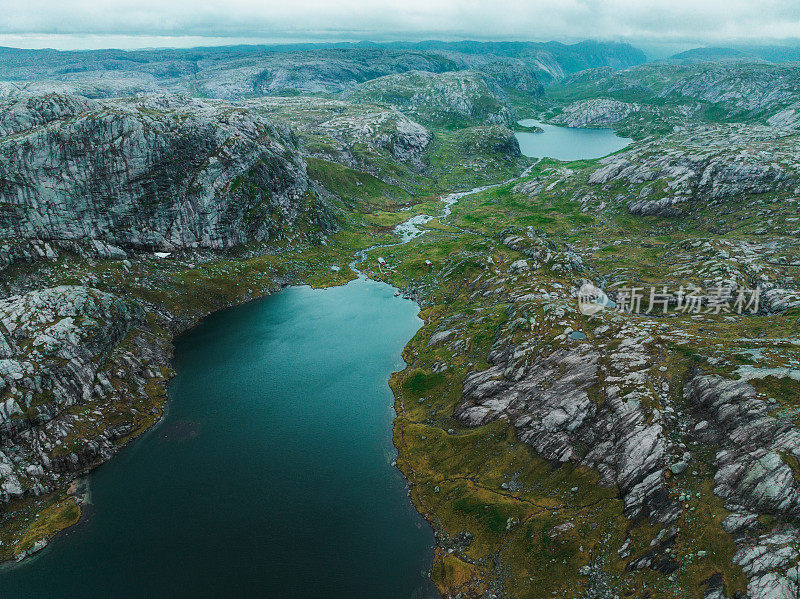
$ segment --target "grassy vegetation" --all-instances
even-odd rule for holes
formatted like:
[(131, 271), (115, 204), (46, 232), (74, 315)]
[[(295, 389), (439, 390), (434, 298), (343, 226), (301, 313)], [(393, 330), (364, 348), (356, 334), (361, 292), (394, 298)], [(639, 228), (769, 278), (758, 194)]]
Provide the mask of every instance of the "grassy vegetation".
[(430, 191), (467, 189), (486, 184), (506, 180), (518, 175), (530, 162), (529, 158), (510, 158), (504, 148), (509, 142), (506, 131), (498, 127), (475, 127), (453, 131), (436, 130), (432, 151), (429, 158), (433, 181)]
[(58, 492), (38, 498), (27, 498), (10, 503), (0, 514), (0, 561), (7, 561), (33, 550), (36, 543), (49, 540), (60, 531), (77, 523), (81, 515), (79, 503), (75, 497), (65, 492)]
[(372, 175), (351, 169), (336, 163), (311, 157), (307, 160), (309, 177), (318, 181), (329, 191), (336, 196), (343, 199), (349, 207), (364, 212), (370, 212), (380, 207), (391, 206), (408, 202), (411, 197), (409, 193), (401, 188), (385, 182)]

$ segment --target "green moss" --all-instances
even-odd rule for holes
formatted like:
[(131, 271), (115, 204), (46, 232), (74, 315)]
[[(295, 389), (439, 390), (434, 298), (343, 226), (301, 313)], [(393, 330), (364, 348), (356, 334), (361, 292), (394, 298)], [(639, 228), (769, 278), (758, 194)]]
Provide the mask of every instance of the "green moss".
[(783, 405), (795, 407), (800, 406), (800, 381), (788, 377), (777, 377), (772, 375), (762, 378), (758, 378), (750, 380), (750, 384), (754, 386), (756, 390), (768, 396), (777, 400)]
[(311, 178), (318, 181), (329, 191), (346, 202), (354, 202), (354, 206), (363, 211), (370, 211), (376, 207), (389, 205), (393, 203), (408, 201), (410, 194), (401, 188), (383, 181), (369, 174), (351, 169), (336, 163), (314, 158), (307, 158), (308, 173)]
[(427, 373), (420, 371), (415, 371), (403, 381), (403, 387), (415, 396), (419, 397), (441, 386), (445, 378), (439, 374)]

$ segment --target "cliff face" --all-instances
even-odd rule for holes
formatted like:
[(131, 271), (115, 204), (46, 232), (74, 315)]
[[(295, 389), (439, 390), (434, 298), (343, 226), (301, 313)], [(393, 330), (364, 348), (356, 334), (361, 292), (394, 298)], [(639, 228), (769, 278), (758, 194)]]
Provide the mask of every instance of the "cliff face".
[(295, 150), (293, 137), (287, 129), (274, 126), (263, 117), (224, 103), (212, 103), (167, 96), (99, 102), (63, 95), (9, 99), (0, 106), (0, 236), (46, 239), (101, 239), (118, 245), (146, 248), (207, 247), (222, 248), (252, 241), (264, 241), (305, 219), (315, 219), (316, 204), (302, 161)]
[[(71, 95), (19, 96), (0, 102), (0, 268), (4, 299), (0, 300), (0, 504), (20, 505), (60, 492), (82, 472), (108, 459), (119, 447), (161, 418), (165, 397), (163, 381), (169, 374), (170, 335), (211, 310), (269, 292), (273, 285), (262, 271), (239, 282), (197, 292), (191, 283), (204, 275), (175, 276), (146, 250), (184, 250), (183, 268), (193, 268), (220, 250), (250, 242), (269, 242), (277, 237), (310, 238), (335, 227), (327, 206), (317, 198), (293, 134), (256, 111), (227, 104), (164, 95), (102, 102)], [(12, 507), (0, 527), (4, 558), (20, 557), (41, 547), (52, 531), (37, 535), (33, 546), (16, 532), (21, 525)], [(149, 287), (133, 300), (127, 285)], [(196, 305), (192, 312), (177, 314), (177, 306)]]
[(373, 110), (360, 114), (357, 119), (347, 115), (335, 117), (319, 124), (317, 128), (343, 144), (352, 143), (362, 143), (389, 154), (394, 159), (420, 169), (424, 163), (425, 152), (429, 147), (433, 139), (432, 133), (418, 123), (406, 117), (401, 112), (390, 110)]

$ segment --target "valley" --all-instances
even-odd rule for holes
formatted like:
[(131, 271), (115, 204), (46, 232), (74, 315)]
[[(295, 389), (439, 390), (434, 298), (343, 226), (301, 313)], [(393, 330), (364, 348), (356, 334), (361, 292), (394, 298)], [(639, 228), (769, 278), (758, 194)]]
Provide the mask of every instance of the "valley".
[[(173, 344), (230, 312), (213, 313), (300, 285), (341, 290), (360, 274), (395, 287), (420, 307), (421, 329), (407, 331), (403, 368), (389, 378), (394, 400), (393, 444), (414, 506), (431, 528), (436, 542), (429, 575), (442, 597), (671, 597), (780, 599), (798, 591), (800, 483), (800, 213), (800, 161), (795, 63), (737, 60), (647, 62), (634, 48), (616, 44), (557, 46), (453, 44), (369, 49), (151, 51), (128, 64), (110, 50), (79, 57), (91, 69), (71, 70), (71, 53), (44, 55), (34, 69), (14, 71), (0, 85), (0, 467), (0, 558), (19, 561), (53, 543), (86, 512), (80, 481), (101, 463), (101, 476), (169, 411), (167, 384), (174, 374)], [(575, 154), (522, 151), (522, 136), (544, 136), (525, 124), (530, 117), (544, 128), (578, 128), (562, 145)], [(599, 134), (615, 145), (589, 152), (581, 139)], [(0, 64), (22, 64), (25, 52), (2, 50)]]

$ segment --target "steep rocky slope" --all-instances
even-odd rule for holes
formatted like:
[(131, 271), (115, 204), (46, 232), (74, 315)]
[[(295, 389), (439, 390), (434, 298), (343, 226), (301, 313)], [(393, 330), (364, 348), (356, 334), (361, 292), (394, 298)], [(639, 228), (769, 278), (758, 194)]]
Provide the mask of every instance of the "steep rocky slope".
[[(257, 256), (288, 242), (310, 247), (338, 228), (330, 204), (318, 198), (291, 130), (245, 108), (166, 95), (98, 102), (73, 95), (50, 95), (7, 98), (0, 108), (0, 314), (0, 505), (0, 551), (5, 558), (22, 556), (41, 547), (50, 535), (74, 521), (76, 497), (64, 494), (67, 484), (87, 470), (110, 458), (117, 449), (155, 423), (163, 413), (171, 336), (210, 311), (273, 290), (278, 275), (255, 272), (243, 283), (213, 284), (214, 272), (183, 278), (154, 273), (172, 252), (195, 252), (182, 269), (220, 259), (214, 252), (248, 244), (260, 247)], [(196, 287), (207, 287), (198, 300)]]
[[(144, 323), (144, 312), (119, 297), (84, 286), (58, 286), (6, 298), (0, 305), (3, 386), (0, 390), (4, 399), (0, 424), (2, 451), (0, 466), (3, 478), (0, 500), (5, 502), (28, 493), (40, 495), (53, 490), (62, 477), (111, 456), (114, 441), (134, 432), (136, 428), (135, 410), (130, 420), (108, 425), (103, 420), (123, 416), (125, 406), (121, 395), (144, 395), (147, 380), (156, 375), (152, 368), (167, 367), (164, 347), (146, 345), (140, 326)], [(128, 351), (117, 346), (130, 335)]]
[(48, 96), (7, 100), (1, 110), (0, 129), (7, 133), (0, 140), (0, 235), (44, 239), (100, 239), (127, 246), (169, 249), (177, 247), (226, 247), (251, 241), (266, 241), (283, 228), (300, 226), (302, 220), (313, 220), (321, 214), (290, 132), (239, 108), (165, 96), (97, 103), (67, 96)]

